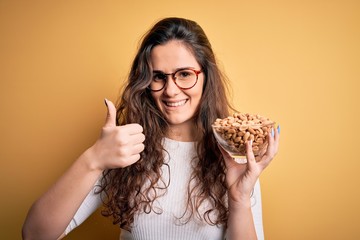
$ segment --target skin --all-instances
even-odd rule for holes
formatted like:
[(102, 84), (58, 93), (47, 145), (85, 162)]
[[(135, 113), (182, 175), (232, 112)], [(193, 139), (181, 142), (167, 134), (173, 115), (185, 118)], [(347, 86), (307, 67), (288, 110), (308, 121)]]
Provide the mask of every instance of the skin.
[[(140, 159), (140, 154), (144, 149), (144, 139), (143, 128), (138, 124), (129, 124), (121, 126), (116, 126), (116, 109), (111, 101), (105, 100), (108, 110), (106, 120), (98, 140), (78, 158), (62, 176), (56, 181), (54, 185), (35, 202), (30, 209), (22, 229), (23, 239), (58, 239), (64, 237), (64, 231), (84, 199), (104, 170), (129, 166)], [(247, 164), (238, 164), (223, 150), (226, 166), (226, 181), (229, 188), (229, 204), (228, 239), (256, 239), (251, 210), (250, 196), (256, 182), (261, 173), (269, 164), (278, 150), (279, 134), (276, 130), (274, 136), (269, 135), (267, 151), (256, 162), (249, 143), (247, 147)], [(201, 100), (204, 76), (200, 73), (198, 82), (192, 89), (186, 90), (179, 89), (172, 80), (168, 80), (164, 89), (158, 92), (151, 93), (157, 106), (164, 114), (170, 125), (167, 137), (180, 141), (196, 141), (193, 117)], [(164, 45), (155, 47), (152, 52), (151, 58), (153, 69), (162, 71), (166, 73), (174, 72), (177, 68), (192, 67), (199, 70), (199, 65), (190, 51), (179, 42), (171, 41)], [(165, 102), (176, 102), (185, 100), (185, 104), (178, 106), (168, 106)]]
[[(197, 110), (201, 100), (204, 81), (204, 73), (199, 73), (197, 83), (192, 89), (184, 90), (178, 88), (174, 81), (171, 80), (171, 76), (169, 76), (165, 87), (160, 91), (152, 92), (152, 96), (154, 99), (157, 106), (164, 115), (170, 125), (168, 135), (169, 138), (180, 141), (192, 141), (196, 140), (193, 118)], [(200, 70), (200, 66), (191, 52), (183, 43), (174, 40), (163, 45), (159, 45), (154, 48), (151, 53), (151, 60), (153, 71), (160, 71), (166, 73), (170, 73), (174, 72), (178, 69), (187, 67)], [(179, 106), (170, 106), (166, 103), (184, 103)]]

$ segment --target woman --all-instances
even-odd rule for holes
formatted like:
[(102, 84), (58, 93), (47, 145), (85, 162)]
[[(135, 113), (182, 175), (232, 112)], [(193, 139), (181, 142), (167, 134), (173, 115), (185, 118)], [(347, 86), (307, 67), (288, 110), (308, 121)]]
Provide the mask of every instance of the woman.
[(55, 239), (65, 235), (89, 216), (102, 202), (105, 206), (104, 215), (113, 217), (115, 224), (119, 224), (122, 229), (120, 239), (225, 239), (262, 239), (261, 202), (258, 178), (277, 152), (279, 139), (279, 131), (269, 134), (267, 151), (255, 161), (250, 142), (247, 143), (247, 164), (238, 164), (224, 151), (218, 146), (212, 133), (211, 126), (215, 119), (228, 116), (230, 107), (225, 94), (224, 78), (219, 70), (210, 44), (204, 32), (198, 24), (189, 20), (178, 18), (167, 18), (158, 22), (145, 36), (133, 62), (127, 85), (116, 109), (112, 102), (105, 100), (108, 110), (107, 119), (100, 136), (93, 146), (84, 152), (55, 184), (39, 199), (33, 204), (23, 227), (23, 238), (28, 239)]

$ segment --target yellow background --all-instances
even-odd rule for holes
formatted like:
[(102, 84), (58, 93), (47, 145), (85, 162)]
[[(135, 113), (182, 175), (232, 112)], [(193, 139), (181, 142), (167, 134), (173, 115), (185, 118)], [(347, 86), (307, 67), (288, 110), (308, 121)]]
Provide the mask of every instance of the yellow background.
[[(126, 77), (140, 37), (158, 19), (170, 16), (186, 17), (197, 21), (206, 31), (221, 65), (230, 79), (233, 91), (232, 95), (235, 106), (241, 111), (263, 114), (275, 120), (281, 125), (281, 142), (279, 155), (261, 177), (263, 196), (264, 226), (267, 239), (275, 240), (332, 239), (360, 239), (359, 218), (360, 214), (359, 159), (359, 132), (360, 30), (360, 2), (346, 0), (280, 1), (211, 1), (207, 0), (191, 1), (136, 1), (132, 0), (112, 1), (20, 1), (0, 0), (0, 7), (0, 172), (0, 211), (0, 239), (20, 239), (21, 227), (28, 209), (34, 200), (48, 188), (80, 154), (96, 140), (105, 117), (104, 98), (116, 99), (121, 83)], [(120, 231), (98, 212), (70, 235), (66, 239), (117, 239)]]

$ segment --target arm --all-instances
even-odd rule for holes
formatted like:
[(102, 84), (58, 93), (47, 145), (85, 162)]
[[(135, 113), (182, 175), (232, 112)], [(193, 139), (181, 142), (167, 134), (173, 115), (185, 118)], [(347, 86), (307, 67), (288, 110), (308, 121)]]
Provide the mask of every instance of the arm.
[[(250, 235), (247, 239), (251, 239), (251, 235), (255, 232), (258, 240), (264, 240), (263, 226), (262, 217), (262, 205), (261, 196), (260, 181), (258, 180), (255, 185), (253, 192), (250, 199), (250, 203), (246, 201), (250, 205), (242, 206), (245, 208), (241, 210), (241, 204), (239, 209), (242, 212), (237, 213), (234, 207), (230, 207), (235, 210), (230, 211), (228, 223), (238, 223), (242, 227), (246, 229), (237, 229), (237, 226), (228, 226), (230, 230), (235, 229), (239, 231), (239, 233), (231, 232), (231, 235), (238, 236), (240, 232), (244, 232), (248, 231), (252, 233), (248, 235)], [(241, 223), (244, 219), (250, 220), (248, 223)], [(227, 231), (227, 239), (231, 239), (228, 234), (230, 233)], [(241, 216), (241, 219), (236, 219), (236, 216)], [(240, 213), (244, 212), (244, 214)], [(249, 210), (250, 207), (250, 212)]]
[(82, 202), (93, 186), (96, 181), (101, 175), (101, 171), (90, 167), (88, 163), (91, 158), (91, 151), (89, 150), (79, 157), (79, 158), (47, 192), (33, 204), (24, 223), (23, 230), (23, 239), (57, 239), (62, 234)]
[(245, 240), (257, 239), (251, 209), (251, 205), (250, 200), (245, 200), (245, 198), (243, 202), (229, 202), (229, 207), (228, 230), (228, 240), (239, 239), (247, 239)]
[(251, 207), (251, 196), (252, 192), (255, 187), (259, 177), (263, 170), (268, 166), (278, 150), (279, 137), (279, 133), (277, 130), (273, 135), (269, 133), (268, 138), (268, 146), (266, 152), (260, 158), (257, 162), (252, 151), (252, 143), (250, 142), (246, 143), (247, 151), (246, 155), (247, 157), (247, 164), (237, 164), (225, 151), (221, 149), (224, 157), (227, 170), (226, 175), (226, 179), (228, 186), (229, 211), (228, 226), (228, 239), (232, 240), (243, 239), (249, 240), (252, 239), (258, 239), (254, 224), (253, 213)]
[(63, 233), (83, 201), (101, 175), (102, 172), (107, 169), (127, 167), (140, 159), (140, 153), (144, 148), (143, 142), (145, 137), (142, 133), (142, 127), (137, 124), (130, 124), (122, 126), (116, 126), (116, 110), (112, 102), (105, 100), (108, 107), (108, 113), (106, 121), (99, 138), (94, 145), (83, 153), (48, 191), (35, 202), (30, 209), (22, 229), (23, 239), (56, 239), (62, 236)]

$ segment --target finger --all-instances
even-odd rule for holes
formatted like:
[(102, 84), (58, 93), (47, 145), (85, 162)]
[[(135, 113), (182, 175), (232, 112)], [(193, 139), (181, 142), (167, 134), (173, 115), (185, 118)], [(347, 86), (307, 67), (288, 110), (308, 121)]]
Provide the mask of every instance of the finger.
[(267, 150), (266, 146), (264, 147), (262, 147), (261, 150), (260, 149), (258, 156), (260, 160), (261, 158), (264, 154), (265, 154)]
[(129, 135), (128, 138), (128, 143), (136, 145), (134, 144), (140, 144), (144, 142), (145, 140), (145, 135), (141, 133), (137, 134)]
[(236, 164), (232, 157), (229, 154), (222, 146), (218, 144), (218, 146), (220, 150), (220, 152), (221, 152), (224, 159), (225, 164), (226, 168), (230, 168), (232, 166)]
[(255, 157), (252, 149), (252, 145), (253, 141), (251, 140), (249, 141), (247, 141), (246, 144), (246, 155), (248, 162), (255, 162)]
[(270, 132), (268, 134), (267, 139), (268, 143), (267, 145), (267, 149), (264, 155), (259, 162), (261, 162), (265, 168), (269, 163), (270, 163), (274, 156), (276, 152), (275, 147), (275, 140), (274, 138), (276, 133), (275, 132), (273, 128), (272, 128)]
[(279, 126), (278, 124), (277, 129), (274, 134), (275, 148), (275, 152), (279, 151), (278, 150), (280, 135), (280, 124)]
[(130, 150), (130, 154), (127, 158), (126, 156), (127, 165), (130, 165), (140, 160), (141, 156), (141, 152), (144, 150), (145, 146), (145, 145), (141, 143), (139, 144), (133, 145), (131, 149)]
[(141, 155), (139, 154), (134, 154), (130, 156), (127, 158), (127, 166), (131, 165), (138, 161), (139, 159), (140, 161)]
[(123, 128), (128, 134), (133, 135), (138, 134), (143, 132), (143, 128), (140, 124), (134, 123), (129, 123), (131, 124), (127, 124), (120, 127)]
[(260, 150), (255, 158), (257, 162), (260, 161), (265, 154), (267, 150), (267, 141), (264, 145), (264, 146), (261, 147)]
[(272, 150), (271, 154), (272, 152), (272, 157), (273, 157), (277, 154), (278, 150), (279, 143), (280, 137), (280, 125), (278, 125), (276, 130), (274, 129), (272, 129), (272, 137), (273, 143), (272, 142), (273, 147)]
[(145, 146), (144, 144), (140, 143), (141, 144), (137, 144), (133, 146), (131, 151), (132, 153), (132, 155), (139, 154), (144, 150)]
[(116, 109), (113, 103), (110, 101), (106, 99), (104, 99), (106, 107), (107, 107), (107, 114), (105, 123), (104, 127), (115, 127), (116, 125)]

